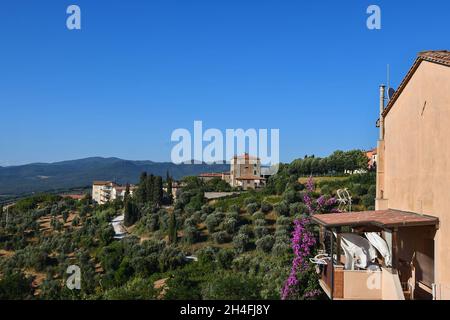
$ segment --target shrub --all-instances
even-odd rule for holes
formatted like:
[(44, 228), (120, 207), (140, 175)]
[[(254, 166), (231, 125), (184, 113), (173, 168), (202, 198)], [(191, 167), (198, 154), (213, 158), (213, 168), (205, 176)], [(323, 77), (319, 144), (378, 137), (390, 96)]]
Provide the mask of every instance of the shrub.
[(27, 277), (24, 273), (19, 272), (5, 275), (0, 279), (0, 300), (20, 300), (29, 299), (33, 296), (32, 279)]
[(213, 233), (212, 236), (213, 240), (218, 244), (221, 244), (229, 242), (231, 239), (230, 235), (225, 231), (218, 231), (220, 232)]
[(99, 232), (98, 237), (100, 241), (102, 246), (104, 246), (108, 245), (113, 241), (115, 233), (113, 228), (111, 225), (107, 224), (107, 225), (99, 230)]
[(353, 194), (354, 194), (358, 196), (362, 196), (368, 193), (368, 188), (364, 185), (358, 184), (360, 183), (355, 183), (354, 185), (353, 183), (352, 189), (351, 187)]
[(159, 220), (160, 230), (165, 231), (167, 231), (169, 226), (169, 214), (164, 210), (159, 210), (157, 214), (159, 218)]
[(205, 284), (202, 291), (204, 300), (256, 300), (261, 299), (260, 293), (261, 289), (260, 280), (253, 276), (228, 272), (228, 273), (219, 276), (213, 275)]
[(201, 209), (202, 212), (207, 214), (211, 214), (214, 210), (214, 207), (210, 206), (207, 204), (206, 204), (202, 206)]
[(237, 220), (239, 220), (239, 214), (236, 212), (228, 212), (227, 214), (226, 212), (225, 218), (233, 218)]
[(202, 211), (196, 211), (191, 217), (196, 223), (200, 223), (202, 214)]
[(328, 184), (324, 184), (322, 185), (321, 185), (320, 189), (322, 194), (325, 195), (330, 195), (332, 193), (332, 189)]
[(255, 203), (257, 200), (253, 197), (247, 197), (246, 199), (245, 197), (244, 204), (245, 206), (250, 205), (248, 204)]
[(198, 258), (198, 262), (201, 264), (207, 264), (212, 263), (215, 259), (216, 250), (214, 248), (210, 247), (206, 247), (201, 249), (196, 252)]
[(231, 267), (235, 254), (234, 250), (230, 249), (222, 249), (224, 250), (219, 250), (219, 251), (216, 256), (216, 258), (217, 262), (221, 269), (228, 269)]
[(246, 206), (247, 213), (252, 214), (258, 210), (260, 206), (259, 205), (258, 203), (251, 203)]
[(278, 238), (283, 238), (283, 239), (287, 238), (288, 239), (290, 238), (290, 234), (289, 230), (284, 227), (286, 226), (282, 226), (282, 227), (277, 228), (275, 232), (275, 236), (278, 240)]
[(221, 223), (225, 217), (225, 214), (223, 212), (219, 211), (218, 211), (214, 213), (214, 215), (219, 221), (219, 223)]
[(238, 214), (240, 213), (240, 207), (238, 205), (234, 204), (230, 206), (229, 209), (230, 212), (234, 212)]
[(361, 198), (362, 202), (362, 203), (368, 210), (374, 207), (375, 201), (374, 195), (368, 194), (366, 195), (365, 195)]
[(234, 218), (227, 218), (223, 223), (223, 230), (230, 234), (234, 234), (238, 225), (238, 221)]
[(276, 222), (277, 226), (290, 226), (291, 224), (292, 223), (290, 218), (283, 216), (281, 216), (277, 218)]
[(184, 237), (185, 241), (189, 244), (193, 244), (197, 242), (199, 239), (200, 233), (195, 226), (189, 225), (191, 226), (185, 227), (184, 232)]
[(171, 278), (166, 282), (166, 286), (164, 289), (164, 296), (163, 294), (165, 300), (198, 300), (202, 299), (198, 281), (195, 277), (195, 271), (192, 271), (192, 268), (184, 269), (176, 270)]
[(217, 226), (219, 226), (220, 222), (215, 215), (210, 215), (206, 218), (205, 222), (206, 228), (207, 226), (208, 231), (210, 234), (214, 233)]
[(288, 204), (284, 201), (280, 201), (282, 202), (277, 203), (274, 207), (275, 212), (279, 215), (284, 216), (289, 216), (289, 208)]
[(195, 228), (197, 224), (194, 218), (193, 217), (189, 217), (191, 218), (186, 219), (184, 223), (184, 227), (186, 228), (190, 227), (194, 227)]
[(301, 200), (298, 193), (294, 190), (291, 189), (291, 190), (286, 191), (284, 194), (284, 199), (288, 204), (297, 202)]
[(272, 253), (277, 256), (281, 256), (288, 253), (290, 249), (291, 249), (289, 244), (281, 242), (275, 242), (272, 249)]
[(78, 226), (80, 224), (80, 220), (78, 216), (76, 216), (72, 221), (72, 226)]
[(255, 243), (258, 250), (262, 251), (267, 253), (271, 251), (273, 246), (275, 242), (275, 240), (274, 236), (270, 235), (267, 235), (257, 240)]
[(159, 215), (154, 213), (153, 213), (146, 219), (145, 223), (147, 228), (150, 232), (153, 232), (159, 229)]
[(263, 212), (259, 211), (258, 211), (256, 212), (252, 215), (252, 216), (254, 220), (263, 219), (265, 219), (265, 214)]
[(292, 216), (299, 214), (303, 214), (306, 213), (307, 209), (306, 205), (302, 203), (298, 202), (290, 204), (289, 209), (291, 217)]
[(261, 211), (266, 214), (272, 211), (273, 210), (273, 206), (269, 202), (263, 201), (261, 205)]
[(255, 236), (257, 239), (261, 238), (269, 233), (267, 227), (263, 226), (258, 226), (254, 228), (254, 232)]
[(134, 278), (126, 283), (125, 285), (111, 289), (105, 292), (104, 297), (108, 300), (148, 300), (156, 298), (156, 292), (152, 284), (149, 280), (140, 278)]
[(258, 219), (254, 221), (254, 225), (257, 226), (265, 226), (266, 224), (266, 220), (262, 219)]
[(161, 272), (164, 272), (168, 270), (172, 270), (179, 266), (183, 265), (185, 261), (185, 257), (184, 255), (180, 250), (173, 246), (168, 246), (164, 248), (159, 257), (159, 261)]
[(248, 249), (248, 245), (250, 240), (248, 235), (240, 232), (233, 238), (233, 243), (234, 247), (238, 253), (242, 253), (246, 251)]
[(244, 234), (248, 236), (251, 236), (252, 232), (252, 229), (250, 225), (245, 225), (241, 226), (239, 230), (239, 234)]

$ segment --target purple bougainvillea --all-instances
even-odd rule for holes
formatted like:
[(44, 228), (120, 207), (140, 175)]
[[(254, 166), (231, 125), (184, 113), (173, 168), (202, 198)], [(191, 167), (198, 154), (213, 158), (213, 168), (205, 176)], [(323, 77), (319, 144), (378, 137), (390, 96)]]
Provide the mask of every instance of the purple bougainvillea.
[(294, 258), (293, 260), (290, 274), (283, 287), (281, 294), (283, 300), (287, 299), (290, 295), (294, 287), (298, 285), (298, 281), (297, 274), (300, 272), (305, 271), (308, 265), (307, 262), (307, 258), (311, 252), (311, 248), (315, 245), (316, 240), (313, 234), (306, 228), (309, 223), (309, 218), (302, 218), (294, 221), (295, 227), (293, 233), (292, 242), (292, 246), (294, 253)]
[[(336, 212), (336, 209), (332, 207), (337, 203), (335, 198), (322, 195), (318, 199), (314, 200), (313, 193), (315, 189), (315, 185), (311, 176), (306, 183), (306, 191), (304, 195), (303, 200), (307, 208), (307, 216), (300, 219), (296, 219), (294, 222), (295, 227), (293, 232), (291, 241), (294, 257), (290, 273), (288, 278), (285, 282), (281, 292), (281, 298), (284, 300), (289, 298), (295, 290), (299, 282), (297, 275), (302, 272), (306, 272), (308, 267), (308, 263), (307, 259), (311, 252), (316, 240), (312, 232), (307, 229), (310, 222), (310, 216), (314, 214), (327, 212)], [(319, 290), (315, 290), (304, 293), (303, 298), (311, 298), (320, 294)]]

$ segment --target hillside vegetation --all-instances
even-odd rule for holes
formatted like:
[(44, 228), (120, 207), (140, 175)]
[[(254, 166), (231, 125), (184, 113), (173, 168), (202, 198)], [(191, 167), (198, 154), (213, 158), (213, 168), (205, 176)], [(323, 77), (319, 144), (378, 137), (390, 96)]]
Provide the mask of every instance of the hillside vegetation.
[[(138, 190), (132, 196), (127, 195), (124, 200), (102, 205), (93, 204), (90, 198), (79, 201), (48, 195), (39, 195), (21, 200), (0, 215), (0, 299), (239, 299), (279, 299), (282, 287), (289, 274), (292, 262), (291, 236), (294, 219), (300, 219), (311, 214), (311, 203), (304, 199), (312, 199), (315, 212), (324, 213), (337, 211), (337, 204), (333, 198), (338, 188), (348, 188), (353, 198), (355, 209), (373, 209), (375, 176), (372, 172), (345, 176), (339, 171), (336, 178), (327, 173), (327, 178), (308, 178), (296, 170), (298, 163), (281, 166), (277, 175), (270, 178), (266, 188), (256, 191), (243, 192), (237, 196), (208, 202), (204, 197), (204, 191), (222, 191), (223, 186), (217, 181), (203, 182), (195, 177), (184, 178), (185, 187), (175, 202), (169, 195), (162, 192), (163, 183), (170, 185), (171, 177), (165, 179), (149, 174), (141, 174)], [(299, 282), (289, 299), (318, 299), (322, 297), (315, 271), (311, 269), (298, 274)], [(81, 270), (81, 290), (69, 290), (65, 285), (68, 265), (78, 265)], [(125, 214), (125, 223), (129, 236), (121, 240), (115, 240), (110, 221), (120, 214)], [(311, 225), (311, 232), (318, 232)]]

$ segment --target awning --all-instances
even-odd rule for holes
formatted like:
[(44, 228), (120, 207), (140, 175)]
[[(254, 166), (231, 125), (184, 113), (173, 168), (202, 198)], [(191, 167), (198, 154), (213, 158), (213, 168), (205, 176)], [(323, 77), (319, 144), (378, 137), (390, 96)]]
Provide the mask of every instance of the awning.
[(365, 226), (374, 226), (382, 228), (407, 227), (410, 226), (433, 226), (437, 225), (439, 221), (436, 217), (403, 211), (398, 210), (388, 209), (389, 210), (368, 211), (345, 213), (317, 214), (312, 216), (312, 221), (324, 227), (328, 228), (348, 226), (350, 227)]

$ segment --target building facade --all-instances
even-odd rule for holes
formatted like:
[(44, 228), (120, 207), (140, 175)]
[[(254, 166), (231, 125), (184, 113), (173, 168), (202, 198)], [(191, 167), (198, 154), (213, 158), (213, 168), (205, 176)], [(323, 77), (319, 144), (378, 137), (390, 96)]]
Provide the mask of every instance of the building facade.
[(381, 210), (389, 208), (438, 217), (439, 227), (423, 233), (417, 230), (418, 235), (415, 239), (415, 245), (402, 253), (401, 259), (412, 264), (416, 284), (423, 290), (432, 294), (435, 299), (450, 299), (450, 124), (450, 51), (430, 51), (421, 53), (380, 117), (380, 138), (378, 144), (377, 189), (376, 209)]
[[(104, 204), (110, 201), (117, 199), (124, 199), (126, 191), (126, 186), (119, 185), (114, 182), (110, 181), (94, 181), (92, 188), (92, 198), (96, 203), (100, 204)], [(129, 188), (130, 194), (131, 196), (135, 187), (130, 185)]]
[(232, 187), (239, 187), (245, 190), (252, 189), (256, 189), (261, 187), (265, 185), (266, 178), (262, 176), (260, 159), (245, 153), (244, 155), (238, 156), (234, 156), (231, 160), (230, 165), (230, 169), (229, 182)]
[(273, 174), (269, 168), (261, 168), (261, 163), (259, 158), (251, 156), (246, 153), (240, 156), (234, 156), (230, 162), (230, 172), (216, 173), (204, 173), (199, 175), (199, 178), (205, 182), (207, 182), (215, 178), (219, 178), (225, 181), (235, 188), (242, 188), (243, 190), (256, 189), (264, 186), (268, 178)]

